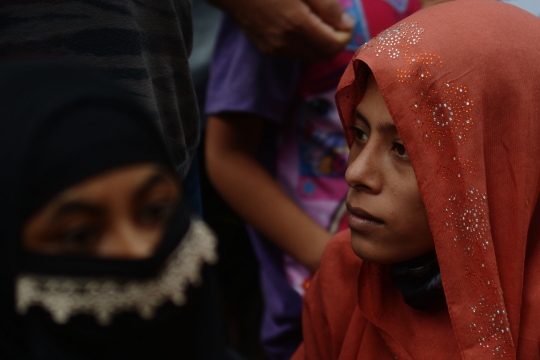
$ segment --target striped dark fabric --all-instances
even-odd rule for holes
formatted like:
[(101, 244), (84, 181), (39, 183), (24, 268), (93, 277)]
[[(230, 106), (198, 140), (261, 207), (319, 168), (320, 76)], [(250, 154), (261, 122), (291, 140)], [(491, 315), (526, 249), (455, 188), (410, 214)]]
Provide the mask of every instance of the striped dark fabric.
[(198, 111), (188, 64), (188, 59), (192, 45), (191, 0), (0, 0), (0, 61), (27, 58), (59, 58), (92, 66), (101, 69), (142, 100), (155, 115), (173, 155), (179, 174), (184, 178), (199, 141), (200, 126)]

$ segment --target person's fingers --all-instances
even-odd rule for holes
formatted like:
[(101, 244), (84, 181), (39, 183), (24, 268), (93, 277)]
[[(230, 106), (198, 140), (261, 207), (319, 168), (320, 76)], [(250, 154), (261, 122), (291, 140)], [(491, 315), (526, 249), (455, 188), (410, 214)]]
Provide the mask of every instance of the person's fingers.
[(335, 39), (340, 45), (340, 47), (344, 47), (350, 40), (352, 36), (352, 33), (347, 31), (336, 31), (334, 34)]
[(354, 19), (344, 11), (340, 4), (337, 0), (303, 0), (310, 8), (315, 14), (319, 16), (322, 20), (333, 28), (337, 30), (347, 31), (351, 31), (354, 26)]
[[(268, 55), (291, 58), (307, 61), (311, 61), (329, 59), (338, 54), (350, 39), (351, 34), (347, 31), (337, 30), (326, 22), (303, 0), (268, 0), (262, 2), (253, 1), (248, 8), (241, 9), (248, 12), (232, 12), (247, 36), (256, 44), (260, 51)], [(252, 16), (255, 12), (259, 16)]]
[(313, 60), (318, 60), (329, 59), (335, 56), (343, 49), (350, 39), (352, 35), (352, 31), (343, 31), (337, 30), (327, 24), (314, 13), (310, 13), (306, 18), (302, 28), (302, 35), (304, 38), (303, 42), (308, 49), (306, 53), (310, 53), (309, 57)]

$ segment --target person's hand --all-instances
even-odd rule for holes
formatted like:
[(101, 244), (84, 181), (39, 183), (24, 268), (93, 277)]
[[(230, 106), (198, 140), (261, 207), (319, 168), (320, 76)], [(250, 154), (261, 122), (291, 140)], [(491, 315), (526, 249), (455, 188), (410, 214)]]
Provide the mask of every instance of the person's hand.
[(342, 8), (337, 0), (206, 0), (222, 9), (236, 20), (246, 34), (258, 47), (263, 53), (271, 55), (312, 61), (332, 58), (338, 54), (350, 39), (354, 21)]

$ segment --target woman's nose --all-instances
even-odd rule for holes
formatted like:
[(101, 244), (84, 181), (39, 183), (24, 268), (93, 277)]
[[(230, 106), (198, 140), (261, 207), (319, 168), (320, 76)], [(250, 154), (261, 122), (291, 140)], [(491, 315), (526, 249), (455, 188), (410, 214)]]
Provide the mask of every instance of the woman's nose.
[(363, 149), (355, 149), (354, 144), (349, 155), (349, 165), (345, 174), (345, 178), (349, 186), (354, 189), (361, 191), (367, 191), (371, 193), (379, 193), (382, 189), (383, 182), (382, 165), (382, 159), (376, 146), (372, 146), (368, 143)]
[(128, 259), (142, 259), (151, 257), (161, 238), (161, 233), (158, 231), (147, 231), (137, 226), (132, 222), (126, 221), (121, 224), (117, 224), (116, 228), (112, 231), (111, 235), (107, 237), (107, 241), (102, 245), (100, 250), (101, 256)]

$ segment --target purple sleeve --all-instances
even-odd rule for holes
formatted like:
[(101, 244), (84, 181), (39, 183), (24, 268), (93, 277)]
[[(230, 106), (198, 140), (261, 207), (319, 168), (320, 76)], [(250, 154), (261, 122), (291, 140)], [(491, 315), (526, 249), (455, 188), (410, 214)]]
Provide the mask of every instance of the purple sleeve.
[(300, 73), (300, 64), (292, 60), (274, 58), (263, 55), (234, 22), (231, 18), (225, 16), (222, 21), (214, 50), (210, 71), (210, 76), (208, 85), (205, 111), (207, 115), (223, 112), (246, 112), (253, 113), (275, 122), (280, 122), (284, 119), (285, 113), (298, 92)]

